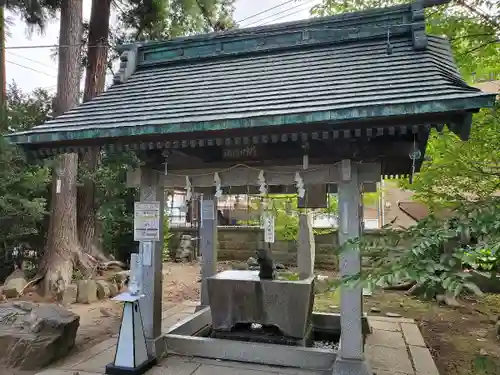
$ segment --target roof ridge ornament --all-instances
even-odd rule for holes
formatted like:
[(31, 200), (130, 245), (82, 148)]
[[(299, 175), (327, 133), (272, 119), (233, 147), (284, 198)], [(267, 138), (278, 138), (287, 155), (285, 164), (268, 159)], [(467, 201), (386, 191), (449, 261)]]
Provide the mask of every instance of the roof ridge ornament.
[(120, 66), (118, 72), (114, 75), (113, 80), (113, 84), (118, 84), (125, 83), (128, 79), (135, 71), (137, 66), (138, 60), (137, 58), (139, 45), (135, 44), (128, 47), (129, 48), (121, 53), (120, 58)]
[(411, 6), (411, 28), (412, 34), (413, 46), (415, 50), (425, 50), (428, 44), (428, 40), (425, 29), (426, 29), (425, 18), (425, 4), (423, 0), (419, 0), (412, 3)]
[(452, 0), (417, 0), (410, 4), (411, 14), (411, 29), (412, 33), (413, 45), (415, 50), (425, 50), (428, 44), (428, 40), (426, 32), (425, 11), (426, 8), (448, 4)]

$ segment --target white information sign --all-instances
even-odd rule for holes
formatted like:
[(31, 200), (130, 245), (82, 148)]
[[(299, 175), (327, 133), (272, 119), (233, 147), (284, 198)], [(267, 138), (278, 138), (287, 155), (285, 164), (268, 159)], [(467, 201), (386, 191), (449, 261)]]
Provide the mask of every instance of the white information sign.
[(142, 264), (149, 267), (152, 266), (152, 253), (153, 243), (149, 241), (143, 241), (145, 242), (141, 242), (142, 252)]
[(135, 202), (134, 213), (134, 241), (160, 241), (160, 202)]
[(265, 243), (274, 243), (275, 241), (275, 219), (274, 215), (268, 213), (264, 215), (264, 239)]
[(202, 221), (205, 220), (214, 220), (215, 218), (215, 204), (214, 200), (203, 200), (202, 203), (201, 217)]

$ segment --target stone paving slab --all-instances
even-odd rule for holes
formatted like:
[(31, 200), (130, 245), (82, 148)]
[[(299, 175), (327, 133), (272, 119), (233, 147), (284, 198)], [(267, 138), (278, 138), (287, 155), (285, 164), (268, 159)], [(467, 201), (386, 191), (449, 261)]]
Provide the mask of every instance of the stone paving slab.
[[(369, 316), (368, 318), (373, 332), (367, 339), (365, 351), (372, 368), (377, 375), (439, 375), (431, 355), (427, 348), (417, 325), (412, 319)], [(169, 356), (146, 374), (148, 375), (313, 375), (318, 373), (299, 369), (278, 367), (191, 357)], [(35, 375), (72, 375), (77, 372), (81, 375), (92, 375), (103, 374), (105, 366), (114, 360), (116, 345), (116, 338), (111, 338), (83, 352), (71, 357), (49, 369)], [(163, 314), (162, 327), (167, 328), (194, 312), (195, 303), (182, 303), (168, 308)]]
[(406, 344), (403, 338), (402, 332), (387, 331), (385, 330), (372, 329), (372, 333), (366, 339), (366, 344), (369, 346), (379, 346), (397, 348), (406, 348)]
[(405, 339), (405, 340), (408, 345), (426, 347), (423, 337), (417, 325), (416, 324), (402, 323), (401, 322), (401, 326)]
[[(52, 369), (48, 369), (43, 371), (36, 374), (37, 375), (74, 375), (75, 372), (71, 370), (64, 370)], [(79, 372), (79, 374), (77, 375), (102, 375), (102, 373), (101, 373), (100, 373)]]
[(440, 375), (434, 361), (430, 352), (426, 347), (416, 346), (409, 346), (410, 351), (415, 367), (417, 375)]
[[(211, 359), (195, 357), (187, 358), (189, 357), (169, 357), (165, 362), (168, 367), (169, 360), (173, 359), (180, 360), (178, 359), (185, 360), (203, 365), (208, 365), (226, 367), (235, 369), (242, 369), (260, 371), (264, 371), (276, 373), (277, 372), (284, 375), (308, 375), (315, 374), (315, 372), (311, 371), (294, 368), (286, 368), (275, 366), (269, 366), (249, 363), (245, 363), (230, 361), (226, 361)], [(162, 361), (162, 366), (164, 365)]]
[(414, 375), (415, 373), (412, 365), (410, 361), (406, 347), (396, 348), (381, 346), (366, 346), (365, 351), (371, 367), (375, 370), (383, 370), (393, 372), (398, 372), (407, 375)]
[[(401, 331), (401, 325), (397, 322), (392, 322), (376, 320), (368, 319), (369, 324), (372, 329), (390, 331)], [(406, 323), (409, 324), (411, 323)]]
[(387, 322), (406, 323), (415, 323), (414, 319), (401, 317), (399, 318), (389, 317), (374, 315), (369, 315), (368, 318), (369, 321), (382, 321)]

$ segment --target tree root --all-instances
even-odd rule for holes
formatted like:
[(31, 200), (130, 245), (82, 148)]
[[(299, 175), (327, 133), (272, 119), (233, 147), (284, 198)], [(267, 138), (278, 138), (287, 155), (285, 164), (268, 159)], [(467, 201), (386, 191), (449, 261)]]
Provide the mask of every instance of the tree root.
[(457, 300), (455, 296), (454, 296), (450, 293), (446, 293), (444, 294), (440, 294), (436, 295), (436, 301), (440, 304), (446, 305), (450, 307), (462, 307), (462, 304)]
[(392, 285), (384, 287), (384, 290), (394, 290), (399, 291), (408, 290), (414, 286), (417, 283), (413, 281), (405, 283), (396, 285)]
[[(127, 265), (122, 262), (114, 260), (108, 260), (104, 262), (97, 259), (91, 255), (86, 253), (81, 253), (75, 252), (75, 268), (79, 270), (86, 278), (91, 279), (95, 274), (97, 270), (107, 270), (113, 267), (117, 267), (123, 269), (127, 269)], [(40, 270), (22, 289), (19, 294), (22, 296), (26, 290), (38, 285), (46, 276), (46, 271)]]
[(29, 288), (38, 284), (44, 277), (44, 275), (42, 275), (38, 274), (24, 286), (20, 292), (19, 295), (22, 296), (25, 290)]
[(405, 293), (405, 295), (410, 296), (416, 294), (416, 293), (420, 286), (421, 285), (417, 283), (413, 283), (415, 284), (409, 288)]

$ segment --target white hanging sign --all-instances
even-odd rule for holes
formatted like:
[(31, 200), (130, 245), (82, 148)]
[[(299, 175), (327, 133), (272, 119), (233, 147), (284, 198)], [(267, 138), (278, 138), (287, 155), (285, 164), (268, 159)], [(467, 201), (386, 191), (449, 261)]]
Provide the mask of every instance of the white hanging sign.
[(134, 213), (134, 241), (160, 241), (160, 225), (162, 224), (160, 221), (160, 202), (135, 202)]
[(202, 202), (201, 217), (201, 221), (208, 220), (215, 220), (215, 204), (214, 200), (207, 199), (203, 199)]
[(264, 216), (264, 242), (267, 243), (274, 243), (275, 241), (275, 216), (270, 213), (266, 213)]
[(152, 261), (153, 243), (149, 241), (143, 241), (145, 242), (141, 242), (142, 254), (142, 265), (150, 267), (151, 265), (152, 267)]

